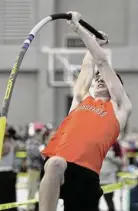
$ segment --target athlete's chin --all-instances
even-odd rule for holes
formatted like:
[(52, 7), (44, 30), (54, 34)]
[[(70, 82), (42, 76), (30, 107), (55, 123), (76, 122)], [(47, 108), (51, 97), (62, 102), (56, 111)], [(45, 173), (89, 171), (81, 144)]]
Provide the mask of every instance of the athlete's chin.
[(95, 95), (97, 92), (97, 94), (108, 93), (108, 91), (106, 87), (98, 87), (98, 88), (94, 90)]

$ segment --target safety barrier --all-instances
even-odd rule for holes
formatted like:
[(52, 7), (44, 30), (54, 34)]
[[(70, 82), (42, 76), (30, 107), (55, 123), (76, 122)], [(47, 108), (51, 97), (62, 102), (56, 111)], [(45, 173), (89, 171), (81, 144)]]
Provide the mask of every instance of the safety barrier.
[[(133, 174), (128, 172), (120, 172), (116, 175), (119, 177), (120, 177), (120, 182), (103, 186), (102, 187), (104, 193), (107, 193), (115, 191), (121, 189), (126, 186), (132, 187), (138, 184), (138, 173)], [(31, 199), (33, 200), (28, 200), (21, 202), (15, 202), (3, 204), (0, 204), (0, 210), (4, 210), (12, 208), (19, 207), (23, 205), (33, 204), (38, 202), (38, 200), (36, 199)], [(21, 152), (17, 152), (16, 155), (17, 158), (26, 158), (26, 152), (24, 151), (19, 151)], [(128, 157), (138, 157), (138, 152), (130, 152), (126, 153), (127, 158)], [(23, 184), (17, 184), (17, 188), (21, 189), (23, 188), (27, 188), (27, 185)], [(29, 175), (26, 173), (20, 173), (19, 172), (18, 177), (26, 177)]]
[[(102, 188), (105, 194), (106, 193), (107, 193), (115, 191), (127, 186), (131, 188), (132, 187), (137, 185), (138, 183), (138, 173), (132, 174), (133, 173), (123, 172), (119, 172), (118, 175), (120, 178), (120, 182), (114, 184), (110, 184), (108, 185), (102, 186)], [(0, 204), (0, 210), (4, 210), (12, 208), (19, 207), (23, 205), (33, 204), (38, 202), (38, 200), (36, 199), (31, 199), (33, 200), (29, 200), (21, 202), (17, 202), (2, 204)], [(23, 176), (27, 176), (27, 173), (21, 173), (18, 175), (19, 177)]]
[(19, 158), (26, 158), (27, 156), (27, 155), (26, 151), (20, 151), (16, 152), (16, 157)]
[(38, 202), (38, 200), (34, 199), (30, 200), (29, 200), (22, 202), (17, 202), (2, 204), (0, 204), (0, 210), (4, 210), (13, 208), (22, 206), (23, 205), (33, 204)]
[[(16, 157), (19, 158), (26, 158), (27, 157), (27, 153), (24, 151), (20, 151), (16, 152)], [(126, 155), (128, 157), (138, 157), (138, 152), (127, 152)]]

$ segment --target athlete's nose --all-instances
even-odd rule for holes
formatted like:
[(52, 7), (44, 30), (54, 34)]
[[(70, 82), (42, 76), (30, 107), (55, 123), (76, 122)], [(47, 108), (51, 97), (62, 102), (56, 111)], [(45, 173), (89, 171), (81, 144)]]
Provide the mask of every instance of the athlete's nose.
[(104, 82), (100, 77), (98, 80), (98, 84), (99, 82), (103, 83)]

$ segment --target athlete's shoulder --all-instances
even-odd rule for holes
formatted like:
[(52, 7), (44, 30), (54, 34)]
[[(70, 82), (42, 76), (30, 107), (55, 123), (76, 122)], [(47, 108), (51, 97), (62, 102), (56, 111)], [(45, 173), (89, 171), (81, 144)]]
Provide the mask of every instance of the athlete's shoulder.
[(87, 93), (84, 97), (82, 102), (87, 99), (90, 99), (94, 101), (95, 100), (93, 96), (89, 93)]

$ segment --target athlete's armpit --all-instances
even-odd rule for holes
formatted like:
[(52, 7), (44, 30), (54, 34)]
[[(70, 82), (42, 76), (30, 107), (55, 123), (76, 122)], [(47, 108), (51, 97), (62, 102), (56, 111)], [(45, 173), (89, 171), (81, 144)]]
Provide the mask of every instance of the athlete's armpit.
[(125, 127), (126, 127), (126, 124), (128, 124), (128, 120), (131, 114), (132, 110), (132, 105), (130, 104), (131, 105), (122, 104), (119, 108), (118, 105), (114, 102), (112, 100), (113, 109), (114, 107), (114, 112), (119, 123), (120, 127), (120, 132), (123, 132)]

